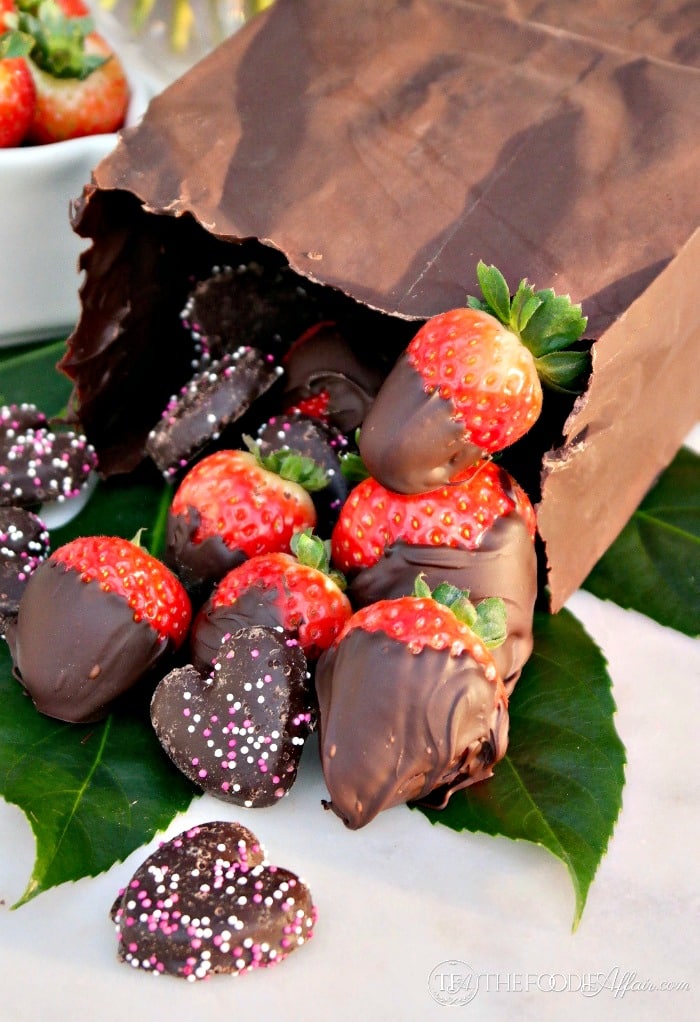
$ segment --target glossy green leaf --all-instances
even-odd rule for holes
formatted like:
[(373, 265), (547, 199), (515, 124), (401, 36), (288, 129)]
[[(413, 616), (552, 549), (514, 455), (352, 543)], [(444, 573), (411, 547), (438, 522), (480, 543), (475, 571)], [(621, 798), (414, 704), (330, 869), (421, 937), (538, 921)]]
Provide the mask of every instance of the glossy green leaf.
[(70, 395), (72, 385), (68, 378), (55, 369), (65, 350), (65, 342), (60, 340), (47, 344), (5, 349), (0, 354), (0, 403), (4, 404), (25, 402), (35, 404), (48, 416), (58, 415), (65, 407)]
[(605, 661), (597, 646), (574, 617), (566, 609), (555, 616), (536, 615), (535, 648), (510, 701), (510, 748), (488, 781), (456, 793), (443, 811), (422, 810), (433, 822), (457, 830), (479, 831), (540, 844), (565, 863), (575, 891), (574, 927), (581, 918), (587, 894), (612, 833), (620, 809), (624, 777), (625, 752), (613, 722), (615, 707)]
[(100, 724), (74, 725), (52, 720), (39, 714), (12, 675), (9, 653), (4, 642), (0, 649), (0, 794), (25, 812), (36, 838), (36, 856), (27, 887), (17, 905), (24, 903), (52, 886), (100, 873), (147, 842), (191, 802), (195, 789), (165, 758), (143, 706), (122, 707)]
[(648, 494), (616, 540), (595, 567), (583, 586), (596, 595), (645, 614), (660, 623), (692, 636), (700, 636), (700, 456), (683, 447), (656, 485)]

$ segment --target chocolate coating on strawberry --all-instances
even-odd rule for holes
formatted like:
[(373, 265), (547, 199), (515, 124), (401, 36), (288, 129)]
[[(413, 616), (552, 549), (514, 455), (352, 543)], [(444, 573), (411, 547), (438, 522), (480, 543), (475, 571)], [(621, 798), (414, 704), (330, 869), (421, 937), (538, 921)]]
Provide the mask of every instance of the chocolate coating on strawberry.
[(161, 563), (133, 543), (118, 537), (80, 537), (59, 548), (32, 573), (21, 599), (16, 620), (9, 624), (7, 634), (15, 675), (28, 692), (40, 712), (59, 719), (74, 722), (95, 721), (106, 715), (115, 699), (145, 677), (156, 664), (185, 641), (191, 618), (191, 606), (182, 585)]
[(329, 806), (352, 830), (368, 824), (380, 811), (405, 802), (420, 802), (432, 795), (432, 801), (444, 806), (453, 792), (491, 776), (494, 764), (506, 753), (508, 733), (507, 697), (490, 654), (482, 646), (477, 661), (468, 649), (454, 653), (449, 646), (438, 650), (427, 645), (413, 652), (409, 646), (410, 636), (398, 640), (383, 632), (358, 626), (345, 631), (339, 640), (321, 658), (317, 666), (316, 685), (320, 711), (321, 755), (324, 775), (331, 798)]
[(8, 621), (17, 614), (20, 600), (31, 574), (49, 555), (50, 543), (49, 534), (44, 524), (35, 514), (22, 508), (10, 507), (0, 507), (0, 633), (4, 633)]
[(285, 358), (286, 383), (285, 388), (285, 406), (290, 407), (322, 394), (327, 396), (326, 412), (329, 422), (345, 433), (352, 432), (362, 423), (382, 383), (384, 372), (361, 358), (334, 322), (325, 322), (312, 327), (296, 341)]
[(44, 502), (63, 501), (78, 494), (97, 465), (97, 458), (94, 449), (83, 434), (74, 430), (56, 431), (50, 428), (45, 415), (31, 404), (4, 406), (0, 411), (0, 505), (32, 508)]
[(195, 826), (164, 843), (143, 862), (114, 903), (111, 912), (118, 938), (118, 958), (127, 964), (154, 974), (169, 974), (193, 982), (219, 974), (235, 975), (278, 963), (311, 938), (317, 914), (308, 886), (292, 871), (268, 863), (256, 837), (239, 823), (215, 821)]
[(238, 805), (256, 807), (273, 805), (288, 792), (295, 780), (303, 748), (314, 722), (313, 702), (305, 658), (297, 641), (283, 631), (254, 626), (225, 637), (208, 676), (203, 676), (192, 666), (175, 669), (158, 684), (151, 702), (151, 718), (155, 732), (168, 755), (182, 773), (205, 791)]
[(296, 556), (282, 552), (259, 555), (251, 558), (227, 574), (219, 583), (196, 617), (189, 637), (194, 665), (204, 673), (210, 670), (212, 662), (217, 656), (223, 636), (254, 624), (283, 629), (298, 640), (308, 661), (313, 663), (335, 638), (353, 611), (344, 590), (346, 580), (331, 570), (327, 543), (312, 535), (302, 534), (294, 537), (293, 544)]
[(458, 473), (481, 458), (484, 451), (466, 439), (464, 431), (437, 390), (426, 395), (423, 381), (403, 353), (382, 386), (379, 398), (372, 404), (363, 423), (359, 439), (360, 453), (369, 473), (387, 488), (399, 493), (409, 494), (429, 491), (447, 483)]
[(372, 566), (361, 570), (352, 581), (349, 591), (354, 606), (363, 606), (385, 599), (391, 599), (411, 593), (416, 575), (423, 573), (431, 589), (445, 581), (470, 593), (470, 599), (475, 603), (487, 597), (498, 596), (503, 600), (506, 610), (507, 634), (503, 643), (491, 652), (509, 695), (532, 651), (534, 607), (537, 595), (537, 560), (534, 545), (526, 525), (518, 515), (511, 514), (497, 520), (484, 536), (479, 546), (474, 549), (440, 546), (413, 545), (400, 540), (386, 548), (382, 557)]
[(159, 422), (147, 437), (146, 451), (166, 478), (171, 478), (186, 467), (188, 463), (210, 443), (218, 439), (223, 431), (242, 418), (254, 402), (270, 389), (282, 373), (281, 367), (276, 366), (257, 349), (242, 346), (232, 353), (227, 353), (194, 376), (178, 395), (172, 397)]
[(17, 619), (8, 626), (7, 639), (14, 665), (14, 674), (30, 695), (37, 709), (48, 716), (71, 722), (92, 722), (105, 716), (116, 698), (146, 675), (169, 649), (168, 644), (146, 621), (135, 622), (129, 605), (115, 593), (105, 593), (96, 585), (85, 585), (77, 573), (49, 559), (31, 576), (21, 600)]
[(304, 463), (295, 455), (294, 467), (304, 479), (304, 485), (265, 467), (250, 452), (238, 450), (220, 450), (202, 459), (185, 476), (175, 494), (168, 514), (166, 560), (191, 591), (204, 595), (225, 573), (248, 557), (264, 552), (288, 549), (294, 532), (317, 525), (317, 512), (306, 487), (325, 482), (325, 474), (310, 462)]

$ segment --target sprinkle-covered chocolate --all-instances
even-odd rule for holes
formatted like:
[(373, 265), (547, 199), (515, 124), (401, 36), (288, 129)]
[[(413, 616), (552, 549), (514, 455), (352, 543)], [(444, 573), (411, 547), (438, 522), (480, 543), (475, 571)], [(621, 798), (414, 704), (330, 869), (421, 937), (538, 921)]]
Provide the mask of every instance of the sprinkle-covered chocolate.
[(0, 505), (33, 508), (45, 502), (62, 501), (78, 495), (97, 465), (95, 450), (82, 433), (73, 430), (55, 431), (50, 428), (46, 416), (32, 404), (3, 406), (0, 410)]
[(241, 346), (233, 352), (225, 354), (194, 375), (178, 394), (172, 396), (158, 423), (149, 434), (146, 445), (147, 453), (167, 478), (172, 478), (209, 444), (219, 438), (223, 430), (240, 420), (254, 402), (267, 392), (281, 375), (283, 370), (259, 350), (248, 346)]
[(191, 665), (173, 670), (158, 684), (151, 702), (151, 718), (157, 737), (179, 770), (202, 789), (240, 806), (256, 807), (273, 805), (288, 792), (294, 782), (304, 744), (314, 724), (313, 699), (304, 655), (297, 641), (281, 629), (252, 626), (225, 636), (209, 676), (203, 676)]
[(241, 261), (235, 266), (214, 266), (209, 276), (198, 283), (189, 296), (181, 314), (183, 325), (190, 331), (194, 344), (193, 366), (198, 369), (243, 345), (255, 345), (267, 352), (277, 353), (290, 344), (299, 333), (319, 318), (318, 296), (320, 289), (290, 270), (289, 266), (274, 252), (258, 252), (258, 258)]
[(215, 821), (195, 826), (164, 843), (145, 860), (116, 899), (111, 911), (118, 938), (118, 957), (122, 962), (155, 975), (168, 974), (194, 982), (219, 974), (238, 974), (278, 963), (312, 937), (317, 913), (308, 887), (293, 871), (269, 864), (256, 837), (239, 823)]
[(342, 472), (340, 457), (348, 448), (348, 441), (344, 434), (331, 425), (305, 415), (292, 413), (272, 417), (258, 429), (257, 438), (261, 453), (264, 457), (274, 451), (292, 450), (310, 458), (325, 470), (329, 484), (323, 489), (310, 493), (318, 515), (317, 531), (321, 534), (329, 534), (349, 491), (349, 486)]
[(0, 632), (4, 633), (7, 621), (16, 615), (21, 596), (33, 571), (45, 560), (49, 553), (50, 545), (49, 533), (41, 519), (26, 509), (14, 507), (0, 507)]

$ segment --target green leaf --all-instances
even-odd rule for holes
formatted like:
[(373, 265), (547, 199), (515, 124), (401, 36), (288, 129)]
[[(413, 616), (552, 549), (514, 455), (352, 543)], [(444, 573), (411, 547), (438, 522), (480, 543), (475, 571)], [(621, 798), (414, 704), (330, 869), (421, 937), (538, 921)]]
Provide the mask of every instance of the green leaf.
[(169, 762), (154, 733), (146, 712), (124, 708), (97, 725), (72, 725), (52, 720), (39, 714), (12, 675), (9, 652), (3, 643), (0, 656), (0, 794), (25, 812), (36, 838), (36, 856), (27, 887), (16, 905), (21, 905), (47, 889), (67, 881), (97, 875), (147, 842), (191, 802), (195, 789)]
[(64, 409), (71, 393), (72, 386), (70, 380), (56, 370), (56, 364), (65, 352), (65, 341), (58, 340), (48, 344), (6, 349), (0, 353), (0, 402), (5, 404), (26, 402), (35, 404), (49, 417), (57, 415)]
[(605, 852), (620, 809), (624, 777), (625, 753), (612, 721), (615, 708), (606, 663), (599, 649), (574, 617), (566, 609), (555, 616), (540, 613), (535, 616), (535, 649), (510, 700), (510, 742), (507, 757), (496, 766), (492, 779), (456, 793), (443, 811), (422, 810), (433, 822), (458, 830), (479, 831), (540, 844), (561, 860), (568, 869), (575, 892), (574, 929), (580, 920), (590, 886)]
[(566, 348), (579, 339), (582, 335), (587, 323), (586, 317), (582, 315), (581, 306), (572, 304), (568, 295), (556, 296), (552, 290), (537, 291), (536, 296), (542, 299), (541, 303), (530, 317), (521, 335), (523, 340), (536, 358)]
[(502, 274), (494, 265), (488, 266), (481, 260), (477, 266), (477, 276), (483, 296), (490, 312), (506, 325), (510, 323), (510, 292), (506, 281)]
[(582, 392), (590, 371), (591, 359), (589, 351), (555, 351), (537, 358), (536, 362), (538, 374), (543, 382), (547, 384), (550, 388), (564, 392), (577, 394)]
[(618, 537), (594, 568), (583, 586), (598, 597), (611, 600), (623, 607), (636, 610), (667, 626), (693, 637), (700, 635), (700, 464), (700, 456), (682, 447), (674, 460), (642, 502)]

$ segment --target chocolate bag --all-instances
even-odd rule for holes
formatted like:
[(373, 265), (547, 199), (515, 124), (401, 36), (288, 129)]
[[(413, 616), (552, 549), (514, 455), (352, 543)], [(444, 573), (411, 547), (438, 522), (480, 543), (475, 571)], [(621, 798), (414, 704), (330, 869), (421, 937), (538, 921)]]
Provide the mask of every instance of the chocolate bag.
[(311, 287), (323, 287), (367, 312), (372, 343), (381, 346), (396, 323), (411, 325), (477, 294), (477, 260), (498, 265), (514, 288), (521, 277), (582, 302), (592, 346), (593, 374), (586, 394), (564, 407), (559, 423), (531, 440), (528, 465), (512, 467), (537, 501), (552, 609), (560, 608), (617, 534), (700, 414), (700, 314), (695, 293), (700, 261), (698, 146), (700, 135), (700, 72), (693, 64), (698, 49), (691, 18), (680, 2), (656, 5), (655, 18), (642, 18), (635, 3), (535, 5), (541, 21), (529, 20), (533, 4), (484, 4), (442, 0), (279, 0), (152, 101), (139, 127), (126, 131), (113, 153), (98, 166), (74, 213), (75, 229), (94, 243), (83, 257), (82, 313), (62, 366), (75, 381), (78, 411), (106, 474), (133, 469), (143, 457), (146, 434), (190, 370), (179, 317), (191, 283), (215, 263), (234, 263), (252, 247), (286, 263)]

